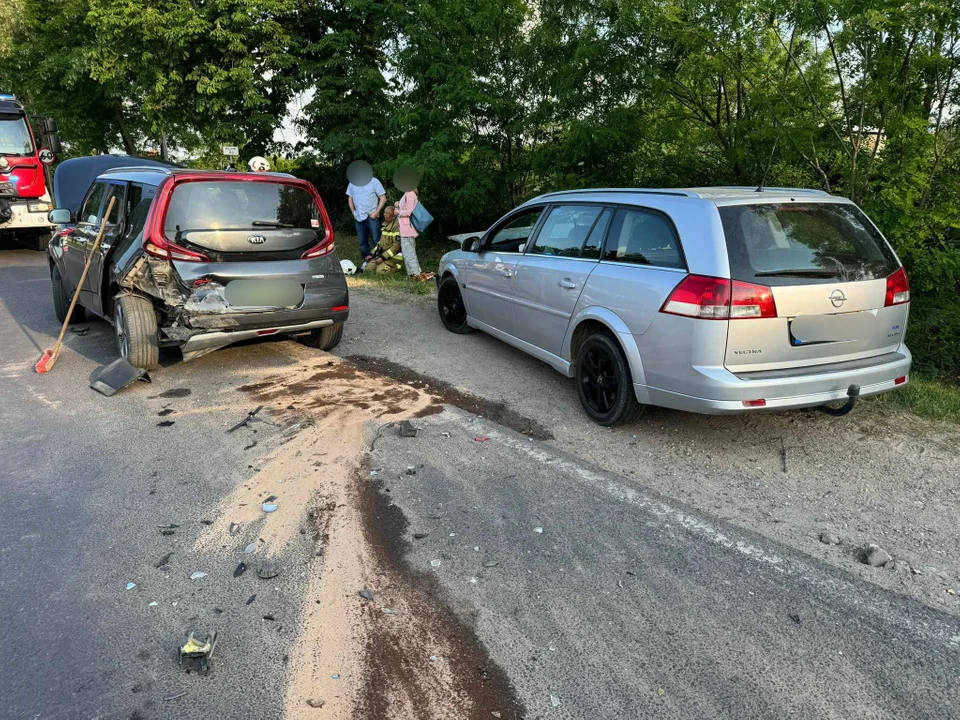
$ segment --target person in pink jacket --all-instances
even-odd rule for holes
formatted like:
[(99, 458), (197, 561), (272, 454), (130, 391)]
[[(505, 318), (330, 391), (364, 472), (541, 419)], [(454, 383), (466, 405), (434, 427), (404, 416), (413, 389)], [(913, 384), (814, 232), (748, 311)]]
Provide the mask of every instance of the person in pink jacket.
[(411, 215), (418, 202), (418, 197), (415, 188), (404, 193), (397, 205), (399, 219), (401, 242), (401, 249), (408, 274), (411, 279), (421, 280), (423, 274), (416, 253), (416, 239), (418, 234), (411, 221)]

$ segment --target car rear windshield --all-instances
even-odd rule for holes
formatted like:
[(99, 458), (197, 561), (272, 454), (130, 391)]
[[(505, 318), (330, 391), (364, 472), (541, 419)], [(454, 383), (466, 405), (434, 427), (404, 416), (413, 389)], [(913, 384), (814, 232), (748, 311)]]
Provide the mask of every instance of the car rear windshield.
[(173, 192), (164, 222), (164, 234), (172, 240), (178, 231), (185, 232), (190, 230), (255, 229), (269, 230), (275, 228), (316, 229), (320, 227), (318, 209), (311, 194), (303, 188), (276, 182), (224, 181), (193, 181), (178, 185)]
[(884, 239), (859, 209), (855, 205), (838, 203), (726, 205), (719, 209), (725, 236), (733, 279), (773, 286), (844, 281), (849, 282), (885, 278), (898, 268), (898, 262)]

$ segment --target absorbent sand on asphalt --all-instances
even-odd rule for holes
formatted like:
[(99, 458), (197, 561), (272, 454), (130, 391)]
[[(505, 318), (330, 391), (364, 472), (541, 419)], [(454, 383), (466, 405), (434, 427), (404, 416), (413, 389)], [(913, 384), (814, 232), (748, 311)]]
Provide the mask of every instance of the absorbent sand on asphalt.
[[(244, 387), (288, 428), (289, 440), (262, 460), (259, 470), (225, 499), (217, 510), (218, 520), (196, 541), (195, 552), (210, 552), (225, 542), (241, 547), (249, 538), (228, 536), (231, 521), (245, 527), (259, 523), (257, 557), (280, 557), (306, 533), (313, 538), (316, 550), (306, 568), (287, 568), (284, 572), (306, 572), (307, 581), (298, 634), (291, 649), (284, 705), (286, 718), (350, 718), (360, 711), (379, 718), (474, 718), (476, 704), (490, 704), (489, 695), (481, 690), (460, 656), (483, 655), (482, 650), (464, 648), (464, 634), (386, 560), (378, 546), (375, 474), (362, 466), (366, 449), (401, 420), (439, 411), (437, 399), (430, 394), (323, 358), (281, 375), (268, 376)], [(268, 498), (278, 508), (265, 514), (262, 506)], [(369, 590), (372, 600), (361, 597), (360, 590)]]

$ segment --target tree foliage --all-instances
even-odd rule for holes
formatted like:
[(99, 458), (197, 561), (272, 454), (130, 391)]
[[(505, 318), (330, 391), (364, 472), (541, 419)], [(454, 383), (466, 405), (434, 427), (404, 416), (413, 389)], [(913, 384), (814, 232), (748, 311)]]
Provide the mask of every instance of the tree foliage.
[[(195, 157), (224, 140), (254, 151), (293, 151), (299, 170), (316, 182), (339, 218), (346, 165), (355, 158), (370, 160), (385, 180), (400, 163), (413, 163), (422, 171), (421, 195), (434, 212), (441, 232), (483, 228), (509, 208), (540, 191), (591, 186), (785, 185), (817, 187), (852, 198), (879, 224), (908, 266), (915, 295), (931, 297), (920, 326), (955, 316), (960, 264), (960, 5), (927, 0), (904, 3), (885, 0), (406, 0), (4, 0), (12, 32), (0, 56), (1, 85), (23, 94), (43, 113), (57, 115), (67, 140), (80, 152), (155, 143), (162, 132)], [(299, 148), (281, 148), (270, 140), (292, 96), (303, 91), (310, 99), (297, 119), (304, 138)]]

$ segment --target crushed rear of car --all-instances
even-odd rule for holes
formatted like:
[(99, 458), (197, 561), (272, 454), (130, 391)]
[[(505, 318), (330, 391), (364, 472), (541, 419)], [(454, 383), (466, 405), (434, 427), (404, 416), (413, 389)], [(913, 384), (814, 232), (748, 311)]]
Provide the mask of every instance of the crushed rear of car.
[[(286, 175), (266, 173), (208, 172), (143, 167), (115, 169), (100, 175), (87, 195), (80, 216), (50, 254), (64, 277), (70, 274), (70, 264), (61, 261), (70, 252), (90, 254), (94, 232), (105, 222), (107, 231), (102, 250), (95, 254), (86, 292), (81, 295), (84, 306), (114, 323), (121, 355), (138, 367), (156, 367), (160, 346), (179, 346), (187, 361), (234, 342), (266, 336), (310, 334), (307, 343), (328, 351), (339, 342), (348, 313), (348, 289), (334, 249), (334, 232), (318, 192), (310, 183)], [(121, 199), (120, 211), (105, 219), (107, 199), (112, 194)], [(88, 214), (87, 205), (98, 205), (92, 195), (99, 184), (107, 185), (102, 202)]]

